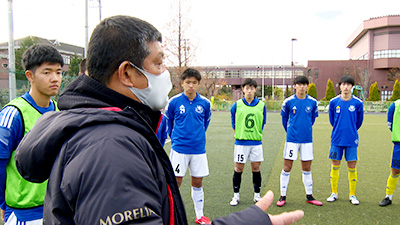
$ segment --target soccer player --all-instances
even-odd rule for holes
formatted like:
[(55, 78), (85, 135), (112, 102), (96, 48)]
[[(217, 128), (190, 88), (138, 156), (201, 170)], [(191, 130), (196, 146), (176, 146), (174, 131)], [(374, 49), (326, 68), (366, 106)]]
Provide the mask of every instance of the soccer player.
[(25, 51), (22, 57), (22, 61), (26, 76), (31, 86), (30, 90), (23, 95), (9, 102), (0, 112), (0, 197), (0, 201), (2, 208), (6, 212), (5, 219), (6, 224), (22, 224), (31, 225), (42, 224), (44, 199), (47, 185), (47, 181), (40, 183), (32, 183), (25, 180), (18, 173), (14, 159), (17, 147), (20, 142), (26, 133), (31, 130), (37, 120), (46, 112), (58, 110), (56, 104), (50, 99), (57, 94), (61, 85), (62, 77), (62, 67), (64, 64), (61, 54), (53, 47), (49, 45), (38, 44), (30, 47)]
[(313, 196), (313, 183), (311, 169), (312, 160), (314, 159), (312, 137), (312, 127), (318, 114), (318, 104), (316, 99), (306, 94), (308, 88), (309, 82), (308, 78), (304, 76), (297, 76), (294, 81), (294, 88), (297, 92), (283, 101), (281, 113), (283, 126), (287, 134), (285, 146), (283, 155), (284, 161), (283, 169), (280, 176), (280, 180), (281, 196), (277, 202), (277, 206), (281, 207), (285, 205), (286, 201), (286, 195), (290, 177), (293, 161), (297, 160), (299, 153), (301, 158), (303, 184), (304, 184), (306, 195), (306, 202), (318, 206), (323, 206), (322, 202), (316, 200)]
[(246, 78), (242, 85), (242, 90), (244, 94), (243, 98), (234, 103), (231, 109), (231, 119), (232, 127), (235, 133), (234, 160), (235, 165), (233, 179), (233, 184), (234, 196), (230, 203), (231, 206), (235, 206), (239, 204), (240, 197), (239, 193), (241, 181), (241, 177), (244, 169), (245, 164), (249, 159), (251, 162), (251, 166), (253, 175), (254, 195), (253, 202), (257, 202), (261, 199), (260, 192), (262, 178), (260, 171), (260, 165), (263, 160), (264, 162), (262, 143), (262, 133), (266, 120), (266, 107), (264, 102), (258, 100), (255, 96), (257, 89), (257, 83), (254, 79)]
[(191, 193), (194, 205), (196, 215), (195, 222), (199, 224), (211, 224), (210, 220), (203, 215), (204, 203), (204, 192), (202, 186), (203, 177), (208, 176), (209, 172), (205, 145), (206, 143), (206, 131), (209, 125), (211, 117), (211, 106), (210, 101), (196, 92), (200, 84), (201, 78), (200, 72), (192, 68), (188, 68), (181, 74), (181, 86), (185, 89), (183, 93), (178, 94), (171, 98), (166, 108), (164, 116), (167, 118), (168, 133), (171, 139), (171, 147), (170, 158), (179, 188), (185, 175), (188, 166), (190, 167), (191, 181), (192, 188)]
[(392, 158), (391, 173), (388, 178), (387, 182), (386, 191), (386, 197), (378, 204), (381, 206), (386, 206), (391, 204), (394, 191), (398, 182), (400, 174), (400, 120), (399, 122), (400, 114), (400, 99), (391, 104), (388, 110), (387, 123), (389, 128), (392, 132), (392, 140), (394, 144)]
[(359, 142), (358, 130), (362, 125), (364, 114), (362, 100), (352, 95), (351, 90), (355, 83), (354, 78), (348, 75), (344, 75), (340, 80), (339, 83), (341, 94), (332, 99), (329, 104), (329, 116), (330, 122), (333, 127), (331, 138), (331, 146), (328, 158), (332, 160), (332, 165), (330, 175), (330, 181), (332, 190), (332, 194), (327, 199), (328, 202), (335, 202), (338, 198), (338, 185), (340, 164), (344, 153), (347, 162), (348, 170), (349, 190), (350, 188), (349, 199), (353, 205), (357, 205), (360, 203), (355, 194), (357, 183), (357, 175), (356, 164), (358, 159), (357, 154), (357, 149)]

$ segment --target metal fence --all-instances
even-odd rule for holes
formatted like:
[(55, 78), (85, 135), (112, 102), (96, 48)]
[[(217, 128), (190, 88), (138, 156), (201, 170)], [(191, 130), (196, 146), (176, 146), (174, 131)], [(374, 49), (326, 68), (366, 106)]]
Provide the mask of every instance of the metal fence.
[[(364, 101), (364, 111), (367, 112), (382, 112), (386, 113), (389, 107), (393, 102), (389, 101)], [(229, 111), (233, 105), (234, 101), (221, 101), (215, 100), (212, 109), (216, 111)], [(281, 100), (266, 100), (265, 103), (267, 107), (267, 111), (280, 111), (283, 101)], [(327, 112), (329, 107), (329, 101), (319, 101), (318, 104), (318, 110), (321, 112)]]

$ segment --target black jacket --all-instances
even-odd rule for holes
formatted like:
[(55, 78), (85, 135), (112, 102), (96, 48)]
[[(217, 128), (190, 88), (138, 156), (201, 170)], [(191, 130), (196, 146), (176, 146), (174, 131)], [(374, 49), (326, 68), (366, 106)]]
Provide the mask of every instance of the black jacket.
[[(148, 107), (114, 91), (87, 76), (80, 76), (65, 89), (58, 102), (61, 112), (50, 112), (43, 115), (37, 122), (32, 130), (24, 138), (19, 145), (15, 157), (18, 170), (25, 179), (34, 182), (42, 182), (49, 178), (44, 207), (44, 224), (80, 224), (84, 225), (95, 224), (131, 224), (135, 223), (150, 224), (187, 224), (186, 214), (172, 168), (168, 157), (154, 134), (160, 118), (160, 112), (152, 110)], [(253, 207), (225, 218), (217, 218), (213, 224), (264, 224), (270, 222), (268, 216), (257, 207)], [(240, 223), (244, 216), (258, 218), (256, 223), (250, 222)]]

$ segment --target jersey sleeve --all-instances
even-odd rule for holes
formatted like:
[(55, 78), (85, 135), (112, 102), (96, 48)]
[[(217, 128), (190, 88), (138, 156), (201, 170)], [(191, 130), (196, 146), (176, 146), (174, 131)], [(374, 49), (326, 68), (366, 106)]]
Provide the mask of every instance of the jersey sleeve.
[(10, 159), (12, 153), (19, 143), (23, 136), (23, 130), (22, 121), (18, 109), (12, 106), (7, 106), (0, 111), (0, 204), (2, 209), (5, 210), (5, 199), (6, 177), (6, 166)]
[(359, 109), (357, 113), (358, 114), (357, 118), (357, 122), (356, 126), (357, 130), (361, 127), (362, 123), (363, 123), (364, 115), (363, 103), (361, 102), (360, 101), (359, 108)]
[(174, 114), (174, 105), (172, 100), (171, 99), (165, 109), (164, 116), (166, 117), (167, 131), (168, 135), (171, 137), (172, 132), (173, 128)]
[(329, 104), (329, 108), (328, 113), (329, 111), (329, 117), (330, 123), (332, 126), (333, 128), (334, 124), (334, 121), (335, 117), (334, 119), (335, 113), (334, 115), (335, 109), (335, 105), (333, 101), (331, 100)]
[(289, 108), (287, 106), (287, 101), (284, 101), (282, 105), (281, 112), (282, 120), (282, 124), (285, 130), (286, 132), (287, 130), (287, 125), (289, 117)]
[(388, 128), (392, 131), (393, 118), (395, 110), (395, 103), (392, 103), (389, 108), (388, 111), (387, 118), (387, 122)]
[(267, 110), (266, 105), (264, 105), (263, 116), (263, 121), (262, 130), (263, 130), (267, 120)]
[(22, 119), (18, 110), (18, 109), (13, 106), (6, 106), (0, 113), (0, 159), (10, 159), (12, 151), (16, 148), (23, 136), (23, 130)]
[(317, 117), (319, 116), (318, 109), (318, 103), (319, 102), (315, 101), (314, 109), (313, 111), (311, 124), (314, 125), (316, 118)]
[(235, 129), (235, 119), (236, 113), (237, 103), (235, 102), (232, 107), (231, 110), (231, 124), (234, 131)]
[(206, 104), (205, 119), (205, 126), (204, 124), (205, 128), (205, 131), (207, 131), (207, 129), (210, 123), (211, 119), (211, 105), (210, 101), (207, 101)]

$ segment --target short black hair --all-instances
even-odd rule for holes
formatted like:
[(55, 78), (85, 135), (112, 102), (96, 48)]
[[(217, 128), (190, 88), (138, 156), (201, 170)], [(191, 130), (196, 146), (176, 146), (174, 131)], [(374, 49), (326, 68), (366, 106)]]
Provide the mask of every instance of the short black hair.
[(63, 58), (56, 48), (48, 44), (35, 44), (31, 46), (23, 53), (22, 58), (22, 65), (25, 71), (28, 70), (35, 72), (36, 69), (44, 63), (59, 64), (62, 68), (64, 64)]
[(345, 75), (341, 77), (339, 81), (339, 86), (343, 83), (347, 83), (352, 85), (353, 86), (355, 85), (355, 81), (353, 77), (349, 75)]
[(309, 81), (307, 77), (305, 76), (297, 76), (294, 80), (294, 84), (305, 84), (309, 85)]
[(88, 72), (91, 77), (105, 85), (109, 83), (112, 75), (118, 68), (121, 63), (128, 60), (140, 68), (143, 68), (143, 63), (146, 57), (150, 54), (150, 50), (148, 48), (148, 44), (157, 41), (162, 43), (162, 35), (154, 26), (147, 22), (134, 17), (118, 15), (107, 18), (101, 21), (94, 30), (91, 36), (88, 48), (86, 65)]
[(181, 75), (181, 81), (185, 80), (187, 78), (194, 77), (200, 82), (202, 77), (201, 76), (200, 72), (198, 70), (191, 68), (187, 68)]
[(246, 86), (246, 85), (253, 86), (255, 88), (257, 88), (257, 83), (254, 79), (248, 78), (247, 78), (243, 81), (242, 86), (242, 88)]

